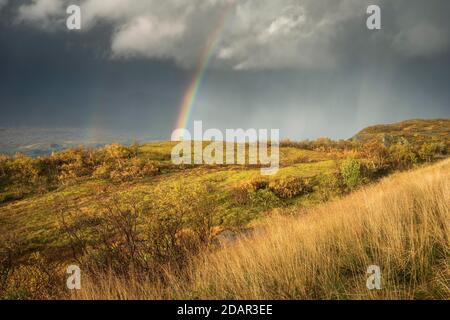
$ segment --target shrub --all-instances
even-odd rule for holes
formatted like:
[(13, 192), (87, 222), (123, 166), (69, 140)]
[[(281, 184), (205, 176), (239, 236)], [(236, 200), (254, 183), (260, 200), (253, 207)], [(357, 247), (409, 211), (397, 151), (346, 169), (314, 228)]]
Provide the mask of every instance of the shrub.
[(266, 178), (257, 177), (259, 178), (253, 178), (249, 183), (253, 191), (256, 191), (268, 188), (269, 182)]
[(249, 195), (249, 193), (248, 184), (239, 184), (231, 188), (230, 194), (232, 198), (237, 204), (242, 205), (248, 204), (250, 200)]
[(0, 187), (5, 186), (9, 183), (9, 164), (11, 160), (10, 158), (6, 156), (0, 155)]
[(424, 143), (420, 148), (418, 153), (421, 160), (428, 162), (431, 162), (438, 156), (444, 155), (446, 152), (446, 147), (444, 144), (440, 143)]
[(93, 173), (93, 177), (99, 179), (107, 179), (111, 178), (111, 173), (113, 169), (113, 168), (110, 164), (106, 163), (102, 163), (96, 167)]
[(250, 191), (249, 194), (249, 200), (252, 205), (253, 208), (258, 207), (259, 207), (264, 210), (267, 210), (272, 208), (281, 204), (279, 198), (271, 191), (267, 189), (263, 189), (255, 191)]
[(414, 150), (412, 145), (406, 141), (392, 145), (389, 149), (390, 157), (390, 161), (393, 168), (401, 170), (408, 169), (412, 167), (417, 163), (418, 159), (417, 155)]
[(188, 228), (194, 233), (203, 244), (207, 244), (211, 239), (212, 228), (216, 223), (216, 217), (220, 216), (220, 212), (218, 207), (219, 199), (219, 193), (217, 193), (211, 184), (202, 182), (185, 184), (182, 182), (175, 182), (162, 188), (157, 188), (152, 194), (152, 211), (160, 214), (181, 217), (184, 227)]
[(340, 172), (342, 179), (343, 183), (348, 191), (351, 191), (363, 184), (365, 180), (362, 175), (362, 165), (360, 161), (356, 159), (352, 158), (348, 158), (341, 163)]
[(273, 192), (278, 198), (283, 199), (291, 199), (295, 197), (310, 192), (310, 187), (309, 183), (310, 182), (298, 177), (286, 177), (270, 181), (269, 186), (269, 190)]
[(248, 181), (245, 181), (235, 185), (231, 190), (231, 196), (237, 204), (243, 205), (251, 203), (250, 192), (256, 192), (259, 190), (263, 190), (267, 188), (269, 184), (268, 180), (264, 178), (258, 178), (254, 178)]
[(110, 179), (116, 182), (121, 182), (130, 181), (134, 179), (157, 175), (160, 170), (156, 164), (150, 161), (143, 159), (137, 157), (138, 151), (136, 144), (129, 148), (118, 145), (110, 145), (96, 153), (96, 157), (103, 161), (95, 167), (92, 175), (94, 178), (105, 179)]
[(126, 272), (131, 267), (136, 268), (145, 266), (145, 262), (142, 258), (143, 240), (143, 235), (139, 232), (138, 227), (143, 221), (142, 216), (148, 213), (148, 206), (141, 199), (143, 195), (134, 194), (130, 196), (125, 196), (117, 195), (112, 199), (104, 202), (99, 212), (98, 217), (100, 224), (98, 228), (101, 236), (101, 244), (99, 250), (100, 255), (104, 260), (99, 262), (107, 265), (117, 271)]
[[(73, 258), (89, 270), (110, 270), (116, 274), (126, 276), (135, 271), (143, 272), (158, 281), (164, 280), (167, 269), (175, 270), (184, 268), (189, 258), (211, 243), (216, 222), (215, 217), (220, 214), (217, 207), (217, 194), (210, 185), (203, 183), (184, 185), (178, 181), (155, 189), (151, 194), (136, 192), (124, 194), (116, 193), (113, 198), (101, 202), (96, 209), (93, 217), (71, 213), (79, 212), (75, 205), (70, 208), (66, 204), (60, 217), (62, 230), (69, 240), (73, 253)], [(94, 228), (93, 239), (87, 242), (81, 235), (86, 226), (86, 222), (91, 223), (90, 227)]]
[(39, 175), (39, 170), (37, 164), (38, 160), (26, 156), (22, 154), (16, 154), (13, 161), (10, 163), (11, 177), (12, 183), (16, 185), (21, 186), (32, 187), (35, 182), (37, 182)]
[(235, 185), (231, 191), (231, 195), (235, 202), (242, 205), (248, 204), (259, 205), (264, 207), (268, 207), (270, 203), (277, 203), (279, 199), (285, 200), (294, 198), (300, 195), (308, 193), (312, 191), (312, 186), (309, 180), (298, 177), (285, 177), (270, 181), (265, 178), (255, 178), (249, 181)]
[(70, 149), (64, 151), (60, 153), (55, 154), (53, 158), (59, 165), (59, 174), (58, 179), (61, 185), (69, 185), (75, 182), (80, 178), (90, 176), (94, 170), (95, 164), (94, 154), (91, 152), (81, 147), (78, 148)]
[(320, 200), (325, 202), (333, 198), (342, 194), (343, 189), (342, 180), (339, 171), (336, 171), (331, 174), (325, 175), (326, 174), (320, 175), (317, 179), (317, 184), (315, 188), (318, 196)]
[(153, 268), (170, 265), (173, 269), (184, 265), (187, 255), (186, 247), (190, 247), (192, 242), (185, 237), (184, 238), (185, 241), (178, 241), (180, 240), (183, 228), (183, 221), (181, 216), (173, 215), (166, 215), (158, 212), (151, 217), (151, 222), (148, 224), (146, 232), (147, 236), (145, 260), (150, 260), (153, 265)]
[(140, 168), (142, 176), (145, 177), (154, 176), (161, 172), (159, 166), (151, 162), (144, 162), (141, 160)]
[(25, 243), (17, 238), (15, 234), (0, 234), (0, 300), (5, 299), (50, 299), (56, 296), (62, 296), (64, 288), (59, 267), (56, 263), (51, 261), (44, 256), (38, 253), (34, 253), (28, 256), (24, 255), (26, 251)]
[(38, 253), (34, 253), (24, 262), (14, 267), (3, 287), (0, 293), (2, 298), (12, 300), (25, 299), (42, 300), (51, 299), (57, 296), (62, 296), (65, 294), (64, 289), (64, 274), (61, 267)]
[(383, 175), (388, 168), (389, 164), (389, 152), (387, 148), (378, 140), (374, 139), (360, 146), (361, 151), (360, 152), (363, 158), (366, 158), (370, 165), (372, 173), (373, 171), (377, 175)]
[(131, 158), (131, 156), (137, 151), (133, 151), (129, 149), (124, 146), (117, 144), (112, 144), (104, 147), (103, 149), (110, 158), (115, 159), (124, 159)]

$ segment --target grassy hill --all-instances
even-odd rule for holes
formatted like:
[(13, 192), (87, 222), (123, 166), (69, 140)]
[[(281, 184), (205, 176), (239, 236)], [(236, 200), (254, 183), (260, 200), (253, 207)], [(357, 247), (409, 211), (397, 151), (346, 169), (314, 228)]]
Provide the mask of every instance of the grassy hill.
[(430, 120), (418, 119), (414, 119), (391, 124), (387, 124), (371, 126), (364, 129), (354, 136), (352, 139), (358, 141), (364, 142), (373, 139), (383, 140), (389, 143), (395, 142), (401, 139), (405, 139), (412, 143), (420, 143), (438, 141), (448, 142), (448, 138), (450, 135), (450, 119), (436, 119)]
[[(450, 299), (450, 161), (446, 160), (433, 166), (391, 176), (372, 186), (367, 187), (342, 199), (308, 210), (299, 216), (286, 215), (283, 210), (264, 219), (252, 233), (222, 247), (216, 251), (203, 254), (192, 262), (183, 277), (173, 276), (163, 288), (136, 275), (130, 279), (113, 278), (110, 274), (101, 274), (87, 280), (85, 286), (74, 298), (89, 299), (159, 299), (163, 298), (202, 299)], [(366, 283), (368, 276), (366, 271), (369, 265), (377, 265), (381, 268), (382, 284), (380, 290), (367, 290)]]
[[(252, 188), (252, 183), (265, 180), (261, 178), (259, 168), (235, 166), (211, 167), (205, 166), (181, 168), (171, 166), (170, 157), (171, 143), (151, 143), (139, 147), (139, 158), (157, 162), (162, 171), (155, 175), (144, 177), (137, 177), (127, 181), (94, 178), (76, 179), (69, 184), (43, 194), (34, 194), (17, 201), (9, 201), (0, 206), (0, 234), (20, 234), (21, 244), (25, 253), (40, 252), (60, 257), (65, 253), (70, 254), (70, 244), (60, 225), (60, 210), (65, 211), (68, 215), (76, 210), (74, 221), (79, 215), (95, 216), (95, 212), (102, 211), (109, 201), (113, 200), (119, 195), (123, 198), (139, 197), (140, 201), (173, 192), (186, 193), (188, 197), (195, 189), (208, 184), (213, 184), (215, 201), (214, 225), (230, 229), (241, 228), (265, 211), (290, 204), (321, 202), (321, 195), (312, 193), (289, 199), (280, 199), (270, 192), (263, 190), (252, 191), (248, 199), (236, 200), (235, 192), (247, 193), (244, 188)], [(316, 151), (282, 148), (281, 153), (282, 161), (295, 162), (281, 168), (277, 175), (267, 179), (267, 181), (282, 181), (288, 178), (312, 179), (332, 174), (337, 164), (333, 157)], [(83, 235), (88, 239), (95, 233), (96, 225), (88, 222), (79, 226)]]
[[(166, 283), (175, 274), (187, 275), (191, 261), (205, 252), (219, 250), (223, 241), (228, 242), (261, 229), (261, 222), (274, 214), (297, 217), (327, 202), (343, 197), (367, 184), (375, 183), (387, 175), (425, 165), (446, 157), (449, 153), (448, 144), (448, 120), (436, 120), (433, 125), (441, 128), (431, 130), (429, 121), (412, 120), (404, 137), (415, 136), (411, 131), (434, 133), (431, 144), (417, 139), (406, 145), (404, 141), (394, 142), (389, 146), (372, 141), (333, 141), (326, 139), (294, 143), (283, 142), (280, 151), (280, 169), (276, 175), (268, 177), (260, 176), (260, 167), (252, 165), (174, 165), (171, 161), (171, 151), (174, 143), (162, 142), (131, 146), (111, 145), (93, 150), (80, 148), (70, 149), (44, 157), (0, 156), (0, 297), (29, 299), (62, 297), (68, 294), (64, 286), (65, 267), (72, 262), (81, 265), (86, 272), (95, 275), (98, 270), (112, 270), (120, 280), (133, 276), (130, 270), (153, 275), (152, 283)], [(394, 134), (394, 130), (389, 126), (383, 130), (367, 128), (364, 134)], [(282, 253), (274, 248), (273, 257)], [(200, 297), (209, 296), (201, 290)], [(394, 190), (394, 183), (386, 185)], [(449, 169), (445, 164), (440, 170)]]

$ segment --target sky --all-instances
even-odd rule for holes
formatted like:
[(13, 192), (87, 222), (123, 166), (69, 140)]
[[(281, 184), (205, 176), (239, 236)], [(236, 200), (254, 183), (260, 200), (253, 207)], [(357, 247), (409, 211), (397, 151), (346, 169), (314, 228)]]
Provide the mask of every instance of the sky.
[[(169, 139), (179, 117), (181, 104), (200, 66), (202, 78), (192, 102), (192, 114), (187, 123), (190, 128), (195, 120), (202, 120), (204, 128), (252, 128), (279, 129), (282, 137), (294, 139), (311, 139), (325, 136), (337, 139), (348, 138), (367, 125), (393, 122), (414, 118), (450, 118), (450, 2), (446, 0), (276, 0), (30, 0), (0, 0), (0, 127), (78, 128), (93, 131), (109, 130), (144, 136), (150, 140)], [(66, 9), (71, 3), (81, 6), (82, 30), (68, 30), (66, 26)], [(371, 3), (381, 7), (381, 30), (368, 30), (366, 9)]]

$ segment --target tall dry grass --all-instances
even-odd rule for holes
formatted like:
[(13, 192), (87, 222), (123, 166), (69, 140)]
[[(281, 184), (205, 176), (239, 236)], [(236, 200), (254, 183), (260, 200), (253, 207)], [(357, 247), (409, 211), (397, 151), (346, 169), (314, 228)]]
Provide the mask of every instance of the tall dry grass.
[[(153, 285), (141, 275), (128, 279), (121, 279), (108, 274), (83, 277), (83, 288), (73, 298), (88, 299), (155, 299), (174, 298), (197, 299), (450, 299), (450, 160), (432, 166), (391, 176), (372, 186), (367, 187), (347, 197), (311, 210), (299, 217), (275, 216), (267, 218), (251, 236), (244, 237), (211, 253), (207, 253), (193, 261), (186, 274), (169, 276), (165, 284)], [(366, 272), (369, 265), (379, 265), (382, 273), (382, 290), (367, 290), (366, 283), (368, 276)]]

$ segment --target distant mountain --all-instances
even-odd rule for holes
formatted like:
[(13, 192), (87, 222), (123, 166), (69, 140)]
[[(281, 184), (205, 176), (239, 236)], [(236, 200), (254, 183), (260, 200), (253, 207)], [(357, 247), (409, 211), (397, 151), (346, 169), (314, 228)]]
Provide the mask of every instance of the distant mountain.
[(130, 134), (123, 133), (119, 134), (104, 130), (96, 132), (95, 136), (86, 129), (68, 128), (42, 128), (20, 127), (12, 128), (0, 128), (0, 154), (12, 154), (19, 152), (31, 156), (42, 156), (51, 154), (52, 152), (74, 147), (81, 145), (88, 148), (95, 148), (112, 143), (130, 144), (139, 139), (134, 137)]
[[(126, 145), (136, 142), (148, 142), (152, 140), (148, 137), (142, 136), (136, 136), (128, 132), (119, 133), (106, 130), (97, 130), (94, 135), (88, 129), (70, 128), (47, 128), (16, 127), (12, 128), (0, 128), (0, 154), (12, 154), (19, 152), (31, 156), (42, 156), (51, 154), (53, 152), (78, 146), (83, 146), (89, 148), (97, 148), (112, 143), (118, 143)], [(371, 126), (364, 129), (351, 138), (353, 140), (363, 142), (375, 139), (389, 143), (396, 142), (403, 139), (413, 142), (440, 141), (448, 144), (450, 140), (450, 119), (436, 119), (430, 120), (414, 119), (391, 124), (384, 124)]]
[(355, 141), (365, 142), (374, 139), (378, 139), (385, 142), (388, 141), (394, 142), (405, 139), (412, 143), (422, 142), (437, 141), (446, 142), (450, 141), (450, 119), (434, 119), (430, 120), (418, 119), (414, 119), (396, 123), (376, 125), (368, 127), (362, 130), (351, 139)]

